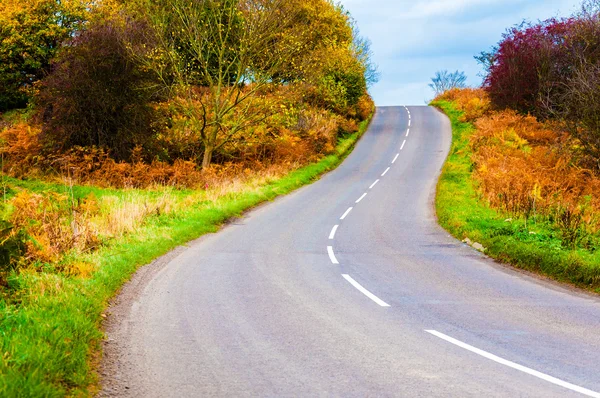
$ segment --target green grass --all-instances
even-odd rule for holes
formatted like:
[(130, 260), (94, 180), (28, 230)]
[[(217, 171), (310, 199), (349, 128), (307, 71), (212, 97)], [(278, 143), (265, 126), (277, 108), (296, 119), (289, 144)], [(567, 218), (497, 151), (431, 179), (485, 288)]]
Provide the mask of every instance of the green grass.
[(474, 130), (473, 125), (458, 121), (462, 114), (451, 102), (437, 101), (432, 104), (445, 112), (452, 122), (453, 141), (450, 153), (441, 175), (437, 188), (436, 205), (439, 223), (455, 237), (462, 240), (467, 237), (487, 247), (486, 254), (502, 262), (511, 264), (516, 267), (547, 276), (559, 281), (568, 283), (600, 293), (600, 250), (580, 248), (565, 248), (560, 237), (561, 233), (558, 227), (547, 221), (517, 220), (506, 221), (510, 216), (490, 207), (479, 199), (472, 178), (471, 152), (468, 144), (470, 135)]
[[(202, 202), (178, 212), (151, 217), (134, 233), (129, 234), (80, 259), (93, 261), (100, 266), (88, 279), (67, 276), (59, 272), (45, 272), (43, 267), (36, 271), (15, 272), (10, 276), (8, 288), (0, 300), (0, 396), (5, 397), (56, 397), (68, 395), (90, 395), (96, 391), (98, 378), (95, 371), (100, 359), (100, 345), (103, 335), (101, 328), (102, 315), (109, 301), (138, 268), (178, 246), (207, 233), (216, 231), (226, 221), (261, 203), (288, 193), (315, 180), (321, 175), (337, 166), (348, 154), (358, 139), (367, 128), (369, 120), (361, 124), (358, 132), (340, 140), (335, 153), (318, 162), (297, 170), (282, 178), (243, 192), (227, 196), (210, 203)], [(65, 190), (62, 186), (36, 181), (11, 180), (10, 185), (39, 192)], [(83, 197), (92, 192), (97, 196), (118, 194), (119, 190), (106, 190), (90, 187), (73, 187), (73, 195)], [(177, 191), (180, 196), (190, 195), (189, 191)], [(152, 196), (152, 192), (139, 191)]]

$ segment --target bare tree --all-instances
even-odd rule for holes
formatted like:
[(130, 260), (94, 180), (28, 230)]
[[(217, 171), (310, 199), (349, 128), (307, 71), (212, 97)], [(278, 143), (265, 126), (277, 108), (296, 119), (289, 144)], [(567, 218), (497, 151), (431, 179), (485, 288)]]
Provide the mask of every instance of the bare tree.
[(151, 17), (160, 43), (162, 62), (150, 59), (147, 64), (158, 72), (170, 86), (176, 96), (181, 99), (182, 108), (198, 132), (203, 146), (202, 168), (210, 166), (214, 152), (233, 140), (249, 127), (268, 117), (268, 111), (254, 105), (254, 100), (269, 83), (284, 59), (296, 56), (297, 46), (294, 40), (281, 41), (280, 37), (295, 18), (294, 11), (289, 9), (284, 0), (164, 0), (164, 5), (153, 6)]
[(373, 58), (374, 54), (371, 48), (371, 41), (367, 38), (361, 35), (357, 25), (353, 20), (352, 24), (353, 32), (353, 49), (357, 55), (357, 57), (365, 69), (365, 79), (368, 86), (370, 87), (379, 81), (380, 75), (377, 64), (374, 63)]
[(541, 96), (541, 102), (543, 109), (548, 116), (558, 121), (565, 130), (569, 132), (571, 136), (578, 140), (578, 145), (574, 146), (582, 156), (583, 163), (600, 173), (600, 0), (586, 0), (583, 4), (581, 10), (573, 21), (565, 41), (568, 68), (563, 68), (566, 72), (556, 80), (552, 92)]
[(560, 106), (552, 105), (553, 114), (558, 120), (562, 121), (563, 125), (570, 134), (580, 142), (579, 147), (587, 165), (593, 165), (594, 169), (600, 172), (600, 65), (588, 63), (582, 63), (564, 85), (561, 95), (558, 99)]
[(464, 88), (467, 86), (466, 83), (467, 78), (466, 73), (457, 71), (453, 72), (452, 73), (446, 70), (436, 72), (435, 76), (431, 80), (433, 81), (429, 85), (434, 91), (436, 95), (442, 94), (444, 92), (454, 88)]

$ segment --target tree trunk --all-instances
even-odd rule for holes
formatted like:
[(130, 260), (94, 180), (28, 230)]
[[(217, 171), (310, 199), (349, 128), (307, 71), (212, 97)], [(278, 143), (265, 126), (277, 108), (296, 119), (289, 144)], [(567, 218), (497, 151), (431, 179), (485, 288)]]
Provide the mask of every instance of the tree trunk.
[(213, 146), (206, 146), (205, 149), (203, 157), (202, 165), (202, 169), (206, 169), (211, 164), (213, 151), (214, 150)]

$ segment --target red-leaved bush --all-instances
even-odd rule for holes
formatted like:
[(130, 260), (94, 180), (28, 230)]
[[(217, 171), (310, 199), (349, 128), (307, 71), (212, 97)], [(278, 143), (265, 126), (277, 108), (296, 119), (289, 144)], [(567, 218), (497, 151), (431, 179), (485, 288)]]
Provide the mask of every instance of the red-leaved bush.
[(531, 114), (542, 120), (551, 119), (578, 141), (579, 153), (575, 154), (581, 165), (600, 171), (600, 122), (597, 115), (600, 115), (600, 1), (585, 2), (582, 11), (567, 19), (552, 19), (536, 24), (523, 24), (508, 31), (492, 54), (483, 53), (478, 59), (487, 65), (488, 72), (483, 84), (494, 107), (498, 109), (510, 108), (524, 114)]
[(523, 25), (510, 29), (504, 36), (492, 58), (492, 63), (484, 82), (484, 86), (488, 92), (494, 105), (499, 108), (510, 108), (526, 113), (541, 114), (544, 100), (560, 88), (560, 83), (568, 72), (569, 58), (564, 44), (568, 33), (573, 26), (574, 20), (560, 20), (553, 19), (534, 25)]

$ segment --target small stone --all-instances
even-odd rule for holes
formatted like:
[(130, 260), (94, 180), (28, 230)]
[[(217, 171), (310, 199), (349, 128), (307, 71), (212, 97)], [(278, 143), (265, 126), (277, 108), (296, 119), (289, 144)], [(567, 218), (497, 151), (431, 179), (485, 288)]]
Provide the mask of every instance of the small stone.
[(473, 245), (473, 243), (468, 237), (466, 238), (462, 241), (462, 242), (467, 244), (471, 246)]
[(481, 252), (485, 252), (486, 250), (486, 248), (481, 244), (477, 242), (476, 242), (472, 244), (472, 247), (477, 250)]
[(504, 221), (508, 223), (509, 223), (513, 221), (513, 219), (511, 218), (509, 218)]

